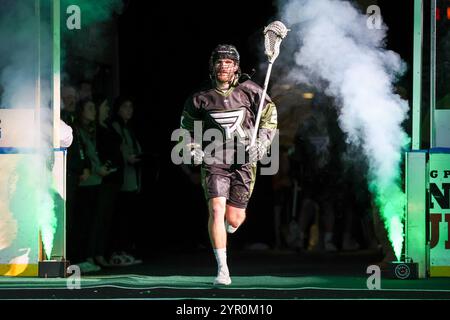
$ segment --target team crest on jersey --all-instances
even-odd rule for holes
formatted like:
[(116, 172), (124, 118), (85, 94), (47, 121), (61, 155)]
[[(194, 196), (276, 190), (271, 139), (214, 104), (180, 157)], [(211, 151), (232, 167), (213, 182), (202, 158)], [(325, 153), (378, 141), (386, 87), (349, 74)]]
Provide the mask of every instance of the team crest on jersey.
[(226, 139), (231, 139), (231, 138), (235, 132), (243, 139), (247, 137), (242, 126), (244, 120), (245, 114), (245, 109), (239, 109), (237, 110), (228, 111), (220, 112), (211, 112), (210, 114), (214, 121), (222, 127), (225, 131)]

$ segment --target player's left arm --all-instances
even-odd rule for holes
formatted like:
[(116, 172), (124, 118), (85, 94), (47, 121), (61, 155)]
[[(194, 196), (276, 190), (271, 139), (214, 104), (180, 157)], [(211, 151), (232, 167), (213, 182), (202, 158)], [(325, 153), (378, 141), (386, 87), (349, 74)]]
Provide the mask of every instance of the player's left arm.
[(261, 116), (260, 124), (258, 130), (258, 139), (268, 148), (272, 142), (275, 136), (278, 124), (277, 114), (277, 110), (275, 104), (267, 96), (266, 102), (267, 102), (265, 106), (262, 111)]
[(278, 121), (277, 120), (277, 112), (275, 104), (271, 101), (269, 97), (266, 97), (265, 106), (262, 111), (261, 116), (260, 123), (258, 128), (258, 134), (256, 139), (255, 144), (249, 147), (249, 158), (250, 162), (255, 162), (260, 160), (267, 154), (271, 144), (275, 136), (277, 128)]

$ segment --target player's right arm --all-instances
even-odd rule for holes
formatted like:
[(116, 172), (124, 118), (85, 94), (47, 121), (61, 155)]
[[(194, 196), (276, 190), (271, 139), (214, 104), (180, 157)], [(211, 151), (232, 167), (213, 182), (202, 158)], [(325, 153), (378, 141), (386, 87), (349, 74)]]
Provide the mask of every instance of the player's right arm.
[(204, 153), (202, 150), (201, 142), (194, 140), (194, 134), (195, 122), (200, 121), (201, 123), (202, 119), (200, 110), (194, 105), (193, 97), (192, 96), (186, 100), (183, 110), (181, 118), (180, 127), (186, 130), (190, 133), (190, 141), (180, 141), (178, 142), (184, 144), (189, 151), (192, 158), (195, 164), (199, 164), (203, 161)]
[(194, 104), (193, 97), (191, 96), (185, 102), (181, 118), (180, 127), (183, 129), (188, 130), (191, 134), (193, 138), (195, 120), (196, 121), (202, 121), (200, 111), (196, 108)]

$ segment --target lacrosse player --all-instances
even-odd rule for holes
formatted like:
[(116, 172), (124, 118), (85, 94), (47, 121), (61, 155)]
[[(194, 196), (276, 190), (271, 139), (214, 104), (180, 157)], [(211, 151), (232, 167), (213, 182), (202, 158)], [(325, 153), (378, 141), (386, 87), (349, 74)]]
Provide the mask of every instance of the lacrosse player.
[[(264, 99), (259, 126), (255, 128), (256, 119), (263, 89), (246, 76), (241, 74), (239, 53), (233, 45), (218, 45), (212, 52), (209, 62), (210, 75), (211, 81), (198, 91), (190, 96), (185, 103), (181, 121), (181, 128), (188, 130), (193, 138), (195, 124), (200, 122), (202, 126), (202, 141), (191, 140), (187, 147), (195, 165), (202, 163), (201, 170), (202, 183), (209, 210), (208, 230), (218, 267), (218, 272), (213, 285), (229, 285), (231, 282), (226, 255), (227, 233), (234, 233), (244, 221), (246, 216), (246, 208), (253, 190), (256, 173), (256, 162), (262, 159), (267, 152), (275, 135), (277, 124), (277, 118), (276, 107), (268, 96), (264, 94)], [(221, 134), (222, 140), (215, 139), (212, 143), (206, 133), (209, 129), (214, 129)], [(251, 136), (257, 129), (257, 138), (254, 144), (250, 144)]]

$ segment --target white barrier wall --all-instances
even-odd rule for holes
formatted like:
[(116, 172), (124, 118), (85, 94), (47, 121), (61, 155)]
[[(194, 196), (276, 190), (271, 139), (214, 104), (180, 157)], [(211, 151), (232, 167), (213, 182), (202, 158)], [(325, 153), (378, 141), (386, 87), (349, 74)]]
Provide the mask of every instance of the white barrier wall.
[[(45, 211), (46, 206), (41, 204), (40, 197), (48, 197), (52, 203), (52, 214), (56, 219), (56, 224), (52, 232), (53, 241), (52, 246), (52, 252), (46, 254), (48, 258), (54, 257), (58, 258), (65, 257), (65, 154), (65, 150), (56, 149), (52, 150), (51, 145), (49, 152), (53, 152), (53, 157), (49, 157), (44, 165), (40, 165), (34, 144), (37, 134), (35, 128), (34, 110), (26, 109), (0, 109), (0, 235), (0, 275), (13, 276), (38, 276), (38, 262), (41, 256), (42, 250), (40, 239), (41, 226), (49, 222), (49, 218), (42, 220), (42, 216), (50, 214)], [(42, 174), (49, 174), (51, 169), (50, 188), (42, 189)], [(45, 190), (43, 195), (39, 190)]]
[(27, 208), (31, 201), (23, 187), (28, 184), (26, 180), (31, 177), (26, 172), (26, 163), (33, 161), (33, 156), (24, 152), (32, 150), (34, 139), (34, 109), (0, 109), (0, 236), (0, 275), (37, 275), (37, 267), (39, 250), (38, 235), (39, 231), (37, 227), (36, 215)]

